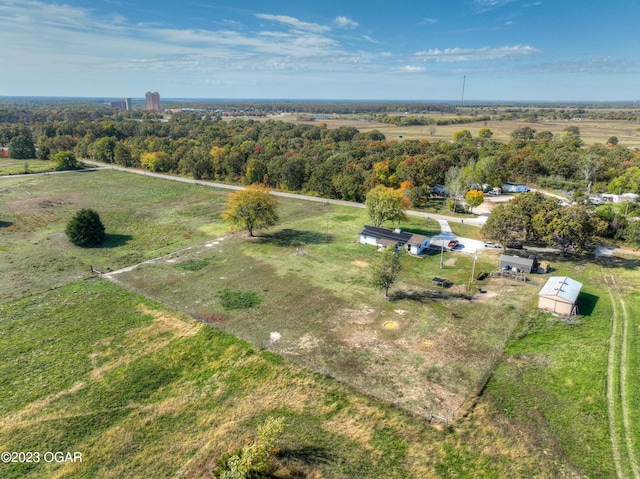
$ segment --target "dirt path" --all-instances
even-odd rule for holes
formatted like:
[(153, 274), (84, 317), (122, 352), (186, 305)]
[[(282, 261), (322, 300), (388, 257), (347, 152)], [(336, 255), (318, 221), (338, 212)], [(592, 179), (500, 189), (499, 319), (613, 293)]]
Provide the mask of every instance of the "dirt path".
[(614, 276), (601, 270), (604, 282), (611, 300), (612, 308), (612, 319), (607, 371), (607, 399), (610, 435), (612, 444), (613, 457), (618, 478), (623, 479), (629, 477), (640, 478), (640, 471), (631, 434), (629, 415), (627, 379), (628, 375), (627, 353), (629, 346), (628, 336), (629, 322), (625, 301), (619, 291)]

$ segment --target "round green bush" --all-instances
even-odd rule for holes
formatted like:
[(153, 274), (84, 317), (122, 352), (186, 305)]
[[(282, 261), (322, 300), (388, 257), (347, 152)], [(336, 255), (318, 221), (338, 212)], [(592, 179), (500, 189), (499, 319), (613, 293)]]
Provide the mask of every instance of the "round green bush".
[(105, 234), (105, 229), (97, 212), (89, 209), (82, 209), (74, 215), (67, 225), (65, 232), (71, 243), (77, 246), (84, 247), (89, 247), (98, 245), (103, 241)]

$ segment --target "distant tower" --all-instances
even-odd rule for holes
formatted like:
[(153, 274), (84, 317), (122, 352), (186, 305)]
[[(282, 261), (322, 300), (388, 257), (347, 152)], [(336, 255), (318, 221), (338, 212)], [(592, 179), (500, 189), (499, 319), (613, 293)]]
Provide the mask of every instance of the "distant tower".
[(463, 78), (462, 95), (461, 106), (464, 106), (464, 96), (466, 80), (466, 76), (465, 74)]
[(146, 95), (146, 110), (159, 111), (160, 109), (160, 94), (157, 92), (147, 92)]
[(125, 106), (127, 111), (132, 111), (132, 107), (131, 98), (125, 98)]

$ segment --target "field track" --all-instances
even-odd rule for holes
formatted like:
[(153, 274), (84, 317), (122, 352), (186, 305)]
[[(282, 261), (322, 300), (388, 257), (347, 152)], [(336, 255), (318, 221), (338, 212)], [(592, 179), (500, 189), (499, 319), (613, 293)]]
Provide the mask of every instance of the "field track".
[(609, 344), (609, 350), (607, 372), (607, 397), (609, 425), (613, 456), (618, 478), (623, 479), (629, 477), (640, 479), (640, 469), (631, 435), (627, 389), (628, 366), (627, 361), (629, 318), (626, 307), (625, 301), (619, 290), (613, 274), (606, 274), (602, 269), (602, 274), (612, 305), (611, 334)]

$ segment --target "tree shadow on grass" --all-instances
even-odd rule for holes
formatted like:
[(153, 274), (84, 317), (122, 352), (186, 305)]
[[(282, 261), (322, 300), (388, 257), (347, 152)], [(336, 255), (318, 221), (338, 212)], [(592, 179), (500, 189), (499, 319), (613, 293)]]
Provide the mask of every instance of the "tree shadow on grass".
[(636, 270), (640, 268), (640, 259), (630, 258), (624, 258), (616, 256), (607, 257), (600, 260), (602, 265), (611, 268), (622, 268), (626, 270), (632, 271)]
[(423, 290), (415, 291), (417, 290), (396, 290), (389, 294), (389, 300), (392, 301), (408, 300), (423, 303), (438, 299), (444, 299), (449, 296), (449, 295), (439, 291)]
[[(310, 244), (319, 244), (327, 242), (327, 237), (326, 235), (318, 232), (310, 231), (305, 231), (290, 229), (284, 229), (271, 234), (267, 234), (260, 237), (261, 241), (276, 245), (285, 247), (309, 245)], [(331, 236), (329, 236), (328, 240), (331, 241)]]
[(101, 244), (96, 247), (101, 248), (107, 249), (120, 247), (125, 245), (132, 239), (132, 235), (110, 234), (106, 234), (105, 238)]
[(7, 228), (13, 225), (15, 223), (4, 221), (0, 221), (0, 228)]
[(277, 458), (282, 459), (296, 460), (309, 465), (329, 463), (333, 458), (332, 454), (325, 448), (318, 446), (304, 446), (294, 449), (285, 448), (279, 451)]

